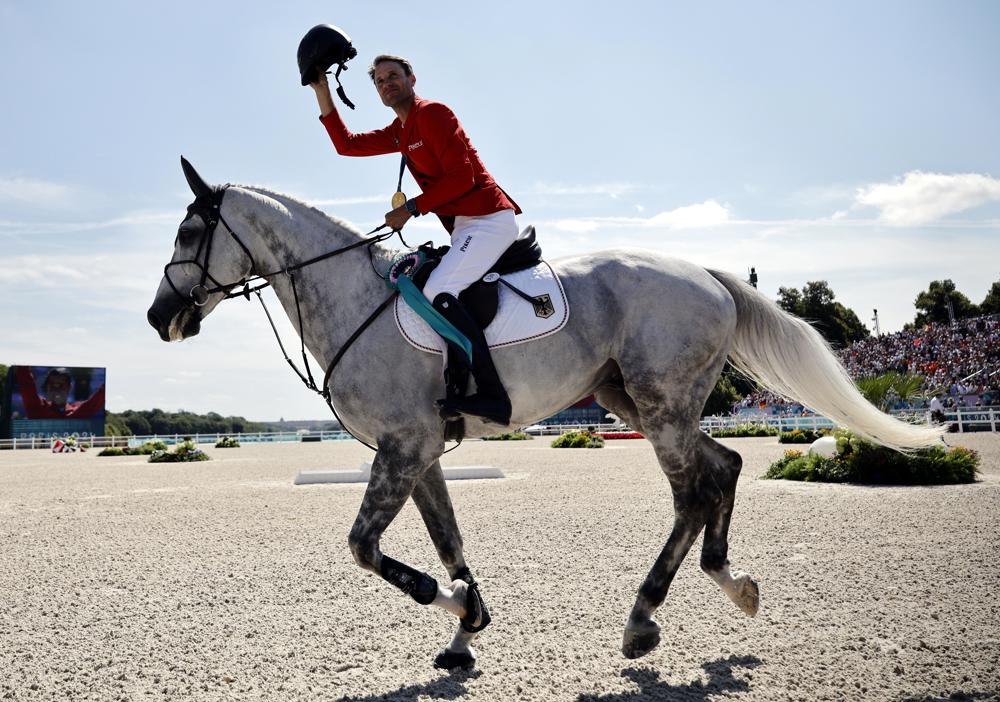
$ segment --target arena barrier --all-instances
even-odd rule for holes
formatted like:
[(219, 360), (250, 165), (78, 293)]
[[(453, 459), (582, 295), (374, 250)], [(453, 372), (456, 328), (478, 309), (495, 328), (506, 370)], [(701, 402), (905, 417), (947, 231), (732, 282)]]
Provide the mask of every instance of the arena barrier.
[[(199, 444), (218, 442), (222, 438), (232, 438), (242, 443), (284, 443), (310, 441), (332, 441), (353, 440), (347, 432), (335, 430), (308, 432), (196, 433), (190, 436), (182, 434), (129, 436), (78, 437), (78, 441), (90, 448), (138, 446), (147, 441), (158, 440), (173, 445), (189, 438)], [(715, 430), (733, 428), (746, 425), (762, 425), (775, 428), (781, 431), (833, 428), (835, 424), (822, 416), (799, 416), (739, 415), (720, 417), (715, 416), (702, 418), (699, 428), (710, 434)], [(952, 408), (944, 412), (945, 422), (953, 426), (956, 432), (1000, 432), (1000, 405), (981, 408)], [(535, 436), (558, 436), (566, 432), (587, 429), (597, 432), (614, 432), (631, 431), (626, 425), (610, 424), (566, 424), (536, 425), (520, 430)], [(63, 437), (26, 437), (0, 440), (0, 450), (23, 449), (51, 449), (53, 442)], [(925, 410), (900, 410), (891, 412), (896, 418), (917, 423), (930, 421), (930, 413)]]

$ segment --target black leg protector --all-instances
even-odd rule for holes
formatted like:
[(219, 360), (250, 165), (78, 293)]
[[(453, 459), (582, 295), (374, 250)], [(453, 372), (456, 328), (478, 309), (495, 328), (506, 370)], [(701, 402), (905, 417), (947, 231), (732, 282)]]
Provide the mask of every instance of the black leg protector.
[(427, 605), (433, 603), (438, 591), (438, 585), (435, 579), (426, 573), (422, 573), (405, 564), (383, 555), (381, 560), (380, 573), (383, 578), (422, 605)]
[(465, 581), (468, 585), (465, 607), (467, 612), (464, 617), (460, 619), (460, 624), (464, 630), (470, 633), (478, 633), (487, 627), (491, 622), (491, 616), (478, 589), (478, 585), (467, 566), (456, 572), (453, 579)]

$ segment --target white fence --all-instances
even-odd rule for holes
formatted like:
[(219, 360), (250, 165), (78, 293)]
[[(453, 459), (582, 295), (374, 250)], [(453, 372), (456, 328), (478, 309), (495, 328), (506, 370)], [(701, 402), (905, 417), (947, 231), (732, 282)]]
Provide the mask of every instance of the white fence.
[[(337, 430), (304, 433), (290, 432), (213, 433), (129, 436), (77, 437), (78, 442), (93, 448), (138, 446), (147, 441), (158, 440), (173, 445), (189, 438), (200, 444), (209, 443), (213, 444), (226, 437), (232, 438), (244, 443), (275, 443), (344, 440), (353, 438), (346, 432)], [(56, 437), (25, 437), (0, 441), (0, 450), (9, 449), (36, 449), (49, 448)]]
[[(810, 416), (797, 416), (785, 417), (761, 415), (760, 416), (704, 417), (700, 423), (700, 428), (710, 434), (717, 430), (734, 428), (745, 425), (763, 425), (781, 430), (833, 428), (834, 423), (824, 417)], [(224, 433), (196, 434), (189, 436), (197, 443), (217, 443), (221, 438), (230, 437), (244, 443), (276, 443), (345, 440), (353, 438), (345, 431), (321, 431), (308, 433), (286, 432)], [(955, 425), (959, 433), (981, 431), (997, 432), (1000, 428), (1000, 407), (952, 409), (944, 413), (946, 423)], [(182, 434), (168, 435), (83, 437), (77, 440), (94, 448), (135, 446), (150, 440), (160, 440), (172, 445), (189, 437)], [(590, 428), (598, 432), (610, 432), (629, 431), (620, 425), (609, 424), (573, 425), (560, 424), (556, 425), (536, 425), (528, 429), (528, 433), (538, 436), (557, 436), (567, 432)], [(55, 439), (50, 437), (26, 437), (0, 441), (0, 449), (49, 449)], [(894, 417), (913, 422), (928, 422), (930, 414), (925, 411), (912, 410), (893, 412)]]

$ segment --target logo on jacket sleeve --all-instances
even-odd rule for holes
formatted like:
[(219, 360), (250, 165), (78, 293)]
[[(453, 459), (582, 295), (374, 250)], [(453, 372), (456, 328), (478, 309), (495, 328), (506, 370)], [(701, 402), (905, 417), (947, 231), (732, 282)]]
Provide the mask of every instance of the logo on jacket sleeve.
[(422, 140), (419, 141), (409, 145), (408, 150), (412, 151), (424, 145)]

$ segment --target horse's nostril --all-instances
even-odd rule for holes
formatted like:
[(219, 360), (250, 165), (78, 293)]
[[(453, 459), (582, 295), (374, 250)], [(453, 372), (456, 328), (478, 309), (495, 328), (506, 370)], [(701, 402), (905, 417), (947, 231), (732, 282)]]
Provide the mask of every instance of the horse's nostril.
[(162, 327), (162, 323), (160, 319), (156, 313), (151, 309), (147, 312), (147, 320), (150, 325), (159, 332)]

